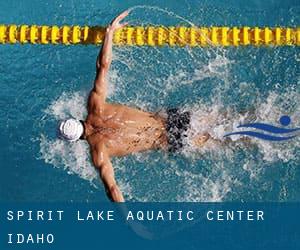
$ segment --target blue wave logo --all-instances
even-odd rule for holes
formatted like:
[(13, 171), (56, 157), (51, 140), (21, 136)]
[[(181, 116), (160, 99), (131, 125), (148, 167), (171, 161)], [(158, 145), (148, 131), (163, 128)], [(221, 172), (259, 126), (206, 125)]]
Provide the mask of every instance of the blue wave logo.
[[(296, 132), (300, 131), (300, 128), (283, 128), (290, 125), (291, 123), (291, 118), (288, 116), (282, 116), (279, 121), (280, 123), (283, 127), (277, 127), (269, 124), (263, 123), (250, 123), (241, 125), (236, 128), (250, 128), (263, 131), (261, 132), (257, 131), (244, 131), (232, 132), (224, 135), (224, 137), (226, 137), (234, 135), (244, 135), (257, 138), (260, 139), (270, 141), (284, 141), (292, 139), (296, 137), (297, 133)], [(267, 132), (268, 133), (262, 133), (262, 132)]]

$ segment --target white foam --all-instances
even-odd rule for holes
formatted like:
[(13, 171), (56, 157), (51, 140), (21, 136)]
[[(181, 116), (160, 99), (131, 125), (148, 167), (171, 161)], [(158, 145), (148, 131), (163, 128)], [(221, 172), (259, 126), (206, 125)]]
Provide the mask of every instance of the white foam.
[[(299, 107), (300, 99), (300, 93), (298, 93), (292, 89), (287, 89), (286, 91), (280, 94), (273, 92), (270, 93), (266, 101), (260, 104), (257, 109), (257, 121), (267, 121), (274, 124), (279, 124), (279, 119), (283, 114), (287, 114), (292, 118), (292, 127), (300, 127), (300, 105)], [(261, 140), (255, 140), (255, 142), (263, 154), (265, 161), (273, 161), (280, 160), (284, 162), (288, 162), (290, 160), (295, 160), (300, 159), (297, 150), (299, 150), (300, 144), (300, 138), (299, 136), (294, 139), (286, 142), (287, 143), (274, 143)]]
[[(241, 124), (246, 123), (246, 121), (270, 123), (279, 126), (278, 122), (280, 117), (287, 112), (291, 117), (294, 127), (299, 127), (299, 120), (300, 108), (298, 104), (300, 101), (300, 94), (292, 90), (288, 90), (284, 93), (278, 94), (271, 92), (264, 102), (258, 102), (253, 112), (247, 112), (242, 114), (230, 109), (224, 110), (224, 105), (218, 101), (210, 105), (199, 103), (193, 107), (185, 107), (185, 110), (192, 110), (191, 123), (191, 128), (188, 132), (188, 136), (186, 142), (185, 142), (188, 147), (186, 147), (184, 152), (187, 154), (197, 151), (202, 153), (208, 150), (220, 150), (220, 147), (225, 140), (224, 135), (233, 131), (240, 131), (247, 130), (243, 128), (239, 129), (236, 128)], [(297, 156), (295, 151), (300, 145), (300, 138), (298, 137), (291, 141), (284, 143), (276, 143), (253, 138), (249, 138), (251, 143), (257, 145), (260, 151), (263, 155), (265, 161), (272, 161), (281, 160), (285, 162), (296, 158)], [(195, 147), (193, 140), (199, 135), (203, 134), (208, 132), (215, 141), (207, 144), (202, 148)], [(247, 136), (235, 135), (230, 137), (232, 141), (240, 141), (241, 138), (245, 138)], [(245, 151), (249, 145), (248, 143), (243, 143), (238, 146), (243, 146)], [(286, 107), (290, 106), (290, 110)], [(234, 145), (232, 149), (234, 151)]]
[[(212, 172), (218, 172), (214, 177), (212, 173), (210, 176), (206, 177), (201, 174), (194, 174), (185, 170), (179, 172), (179, 175), (183, 177), (183, 182), (184, 182), (183, 186), (184, 194), (177, 197), (177, 200), (182, 202), (187, 201), (200, 202), (198, 201), (215, 202), (222, 201), (231, 190), (232, 183), (233, 181), (230, 176), (227, 172), (225, 167), (215, 165)], [(223, 164), (222, 162), (218, 164)]]
[(86, 103), (87, 93), (81, 93), (77, 92), (73, 93), (66, 93), (64, 92), (56, 101), (52, 102), (50, 106), (45, 110), (45, 113), (59, 120), (66, 119), (70, 117), (73, 117), (79, 119), (84, 119), (87, 114), (86, 107), (85, 109)]
[(94, 179), (96, 179), (98, 175), (94, 168), (91, 164), (90, 161), (88, 145), (84, 141), (79, 141), (75, 143), (69, 143), (58, 139), (52, 140), (48, 139), (45, 135), (41, 135), (40, 142), (40, 150), (41, 158), (47, 163), (52, 165), (56, 167), (62, 168), (67, 171), (68, 174), (75, 174), (79, 176), (83, 179), (87, 180), (93, 183)]
[[(59, 168), (62, 168), (70, 174), (76, 174), (82, 178), (91, 182), (98, 176), (94, 168), (91, 164), (89, 155), (89, 151), (87, 143), (83, 141), (78, 141), (74, 143), (69, 143), (57, 138), (52, 139), (46, 135), (42, 134), (39, 140), (40, 142), (40, 158), (44, 160), (47, 163)], [(59, 120), (69, 118), (70, 116), (79, 119), (84, 119), (86, 115), (86, 99), (87, 95), (77, 92), (73, 93), (63, 93), (57, 100), (53, 101), (49, 107), (44, 111), (49, 118), (48, 120), (54, 119), (56, 124)], [(55, 127), (51, 129), (55, 131)]]

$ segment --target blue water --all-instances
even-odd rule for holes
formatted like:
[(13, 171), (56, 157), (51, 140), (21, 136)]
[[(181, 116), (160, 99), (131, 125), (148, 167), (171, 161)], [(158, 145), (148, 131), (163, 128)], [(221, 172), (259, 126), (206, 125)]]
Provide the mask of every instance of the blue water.
[[(0, 201), (102, 201), (107, 199), (102, 186), (90, 162), (87, 146), (83, 141), (69, 146), (55, 138), (55, 127), (58, 120), (72, 115), (82, 119), (85, 114), (85, 99), (92, 86), (95, 72), (95, 61), (99, 48), (95, 46), (80, 46), (0, 45), (0, 122), (1, 126), (0, 135), (1, 144), (0, 157), (1, 170), (0, 181)], [(263, 48), (178, 48), (116, 47), (111, 71), (109, 100), (143, 108), (152, 111), (160, 111), (174, 105), (191, 110), (196, 117), (211, 117), (209, 124), (193, 123), (194, 131), (201, 131), (208, 127), (214, 136), (219, 137), (224, 132), (229, 132), (241, 122), (267, 122), (277, 126), (281, 115), (291, 115), (294, 127), (300, 127), (300, 73), (299, 69), (300, 53), (299, 47)], [(290, 141), (279, 144), (252, 139), (248, 145), (239, 142), (228, 145), (209, 145), (199, 151), (189, 148), (179, 155), (170, 155), (160, 152), (148, 152), (113, 160), (117, 180), (127, 200), (140, 201), (300, 201), (300, 136)], [(117, 14), (127, 8), (133, 8), (128, 20), (131, 25), (190, 25), (269, 26), (299, 26), (300, 16), (300, 1), (222, 1), (97, 1), (87, 0), (45, 1), (29, 0), (23, 1), (11, 0), (0, 2), (0, 23), (33, 24), (54, 24), (105, 25)]]

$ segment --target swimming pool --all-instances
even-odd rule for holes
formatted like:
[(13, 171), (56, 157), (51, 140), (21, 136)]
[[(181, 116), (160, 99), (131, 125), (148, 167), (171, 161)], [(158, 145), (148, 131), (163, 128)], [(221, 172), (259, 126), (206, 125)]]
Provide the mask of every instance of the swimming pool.
[[(94, 79), (96, 58), (99, 48), (92, 46), (62, 46), (0, 45), (1, 125), (1, 160), (0, 201), (99, 201), (106, 200), (103, 188), (90, 162), (87, 145), (82, 141), (70, 146), (56, 139), (55, 128), (58, 120), (71, 115), (81, 118), (86, 114), (85, 101)], [(212, 118), (211, 123), (204, 125), (211, 128), (215, 136), (220, 136), (238, 124), (252, 119), (277, 124), (281, 115), (290, 115), (296, 128), (300, 126), (299, 47), (257, 48), (252, 47), (236, 48), (181, 48), (115, 47), (114, 59), (110, 76), (110, 91), (109, 100), (138, 107), (152, 111), (160, 111), (172, 106), (189, 109), (200, 118), (209, 114)], [(127, 200), (136, 201), (300, 201), (300, 136), (291, 141), (276, 144), (253, 139), (251, 145), (238, 144), (226, 146), (215, 145), (206, 147), (197, 152), (190, 148), (178, 156), (159, 152), (143, 153), (113, 160), (117, 180)], [(12, 0), (0, 3), (0, 23), (56, 24), (105, 25), (123, 9), (133, 8), (129, 19), (130, 25), (180, 25), (195, 24), (199, 25), (258, 26), (299, 26), (299, 1), (287, 1), (283, 4), (278, 1), (211, 1), (125, 1), (39, 1), (35, 0), (21, 1)], [(204, 129), (203, 125), (195, 123), (194, 127), (197, 131)]]

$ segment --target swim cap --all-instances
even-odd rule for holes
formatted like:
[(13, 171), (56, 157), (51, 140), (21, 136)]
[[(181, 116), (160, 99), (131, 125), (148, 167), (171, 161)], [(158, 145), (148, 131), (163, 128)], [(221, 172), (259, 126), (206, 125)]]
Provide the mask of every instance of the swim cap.
[(65, 140), (73, 142), (78, 140), (80, 138), (84, 131), (84, 129), (83, 125), (79, 120), (71, 118), (60, 122), (59, 127), (59, 137)]

